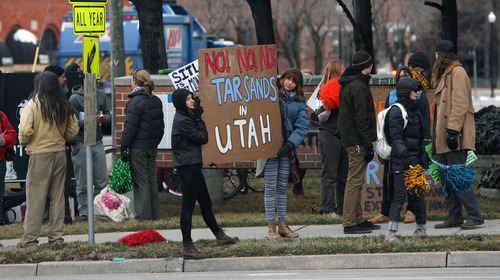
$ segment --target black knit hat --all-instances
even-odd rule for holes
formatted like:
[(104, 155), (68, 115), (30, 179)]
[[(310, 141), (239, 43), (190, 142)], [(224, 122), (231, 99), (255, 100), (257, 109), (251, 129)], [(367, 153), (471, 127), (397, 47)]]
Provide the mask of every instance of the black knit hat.
[(47, 71), (53, 72), (54, 73), (59, 77), (65, 73), (65, 70), (59, 66), (49, 65), (44, 70), (44, 72)]
[(422, 52), (418, 51), (420, 52), (416, 52), (409, 57), (408, 64), (409, 66), (414, 65), (415, 65), (424, 69), (428, 69), (430, 65), (429, 64), (427, 56)]
[(454, 42), (452, 42), (448, 40), (439, 40), (437, 43), (435, 48), (434, 51), (437, 51), (443, 53), (456, 53), (455, 47), (453, 43)]
[(367, 52), (363, 50), (359, 50), (353, 55), (352, 60), (352, 66), (358, 69), (358, 70), (362, 70), (367, 68), (371, 66), (373, 64), (373, 60), (370, 54)]
[(299, 77), (301, 87), (302, 85), (303, 87), (303, 75), (301, 71), (299, 69), (295, 68), (292, 68), (287, 70), (282, 74), (280, 76), (280, 80), (285, 77), (286, 77), (287, 74), (291, 72), (295, 74)]
[(68, 66), (65, 69), (67, 81), (67, 85), (70, 91), (76, 86), (83, 85), (84, 78), (84, 74), (81, 70), (78, 64), (74, 63), (73, 63)]

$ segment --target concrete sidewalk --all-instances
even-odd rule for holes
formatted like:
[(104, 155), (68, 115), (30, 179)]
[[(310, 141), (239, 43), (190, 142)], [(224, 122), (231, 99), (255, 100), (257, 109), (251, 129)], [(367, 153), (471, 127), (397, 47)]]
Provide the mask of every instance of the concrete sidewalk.
[[(73, 275), (84, 274), (135, 273), (145, 273), (154, 272), (159, 273), (174, 272), (234, 271), (293, 270), (313, 270), (379, 268), (451, 267), (500, 267), (500, 252), (488, 252), (445, 252), (411, 253), (357, 254), (298, 256), (260, 257), (230, 258), (210, 258), (203, 260), (185, 260), (181, 258), (165, 259), (141, 259), (117, 261), (46, 262), (35, 264), (0, 265), (0, 273), (3, 277), (26, 276)], [(428, 236), (451, 235), (462, 235), (467, 236), (500, 234), (500, 220), (486, 220), (484, 225), (476, 229), (466, 230), (456, 228), (437, 230), (433, 228), (437, 221), (428, 222)], [(364, 235), (345, 235), (340, 224), (332, 225), (316, 225), (290, 226), (291, 229), (300, 234), (300, 238), (327, 237), (340, 238), (362, 236)], [(226, 233), (231, 236), (238, 236), (241, 240), (267, 238), (267, 227), (241, 227), (239, 228), (226, 228)], [(96, 233), (95, 238), (95, 243), (113, 242), (134, 232)], [(216, 240), (210, 230), (204, 229), (193, 229), (192, 236), (194, 240), (207, 239)], [(170, 241), (182, 241), (180, 229), (174, 230), (157, 230), (160, 234)], [(415, 228), (415, 224), (401, 224), (399, 233), (403, 236), (411, 236)], [(88, 241), (88, 235), (72, 235), (64, 236), (65, 242)], [(373, 231), (365, 236), (384, 236), (387, 232), (387, 224), (382, 224), (382, 229)], [(0, 241), (5, 246), (15, 246), (20, 239)], [(40, 244), (46, 243), (48, 238), (40, 238)]]

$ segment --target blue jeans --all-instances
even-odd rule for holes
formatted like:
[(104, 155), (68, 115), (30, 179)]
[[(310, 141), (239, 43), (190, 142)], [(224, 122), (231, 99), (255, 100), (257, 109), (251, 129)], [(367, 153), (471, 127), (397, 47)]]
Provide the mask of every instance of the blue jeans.
[[(76, 190), (77, 196), (79, 216), (88, 216), (87, 187), (87, 171), (86, 160), (87, 146), (84, 146), (82, 142), (78, 142), (81, 147), (80, 151), (77, 155), (72, 157), (74, 167), (74, 171), (77, 184)], [(106, 185), (108, 177), (106, 159), (105, 153), (102, 141), (98, 141), (95, 146), (89, 146), (92, 154), (93, 190), (93, 197), (100, 193), (101, 191)]]

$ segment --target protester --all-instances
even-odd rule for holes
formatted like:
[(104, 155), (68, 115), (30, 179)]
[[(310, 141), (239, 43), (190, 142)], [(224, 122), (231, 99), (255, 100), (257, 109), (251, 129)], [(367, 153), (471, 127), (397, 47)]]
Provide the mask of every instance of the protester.
[(217, 239), (216, 245), (219, 246), (233, 244), (238, 240), (237, 236), (232, 238), (226, 235), (218, 225), (212, 209), (212, 203), (202, 171), (202, 160), (201, 145), (208, 143), (208, 135), (205, 123), (202, 119), (201, 116), (204, 111), (199, 99), (195, 100), (193, 94), (185, 89), (176, 89), (172, 95), (172, 101), (176, 111), (172, 125), (171, 141), (172, 145), (172, 155), (174, 167), (177, 168), (182, 184), (182, 208), (180, 218), (180, 224), (183, 240), (183, 257), (187, 259), (202, 259), (206, 257), (195, 248), (191, 237), (192, 217), (196, 202), (198, 202), (202, 213), (203, 219)]
[[(468, 151), (475, 150), (475, 134), (474, 111), (469, 77), (459, 61), (456, 52), (454, 44), (447, 40), (439, 40), (434, 50), (436, 61), (433, 68), (432, 84), (436, 86), (434, 118), (432, 125), (432, 152), (438, 155), (438, 162), (445, 165), (458, 164), (465, 164)], [(456, 191), (446, 179), (443, 173), (441, 173), (441, 182), (446, 193), (445, 204), (449, 216), (443, 223), (435, 225), (436, 229), (455, 227), (459, 226), (464, 229), (471, 229), (482, 225), (484, 221), (478, 202), (472, 189), (463, 193)], [(468, 220), (463, 224), (462, 205), (468, 213)]]
[[(87, 182), (87, 149), (84, 145), (84, 107), (83, 73), (77, 64), (71, 64), (71, 72), (80, 72), (81, 76), (70, 75), (73, 93), (69, 100), (73, 108), (75, 114), (78, 120), (79, 131), (76, 137), (79, 146), (83, 148), (77, 154), (72, 156), (74, 168), (74, 173), (77, 184), (76, 191), (80, 221), (88, 221)], [(96, 122), (96, 144), (89, 146), (92, 160), (92, 175), (93, 197), (97, 196), (107, 184), (107, 170), (106, 157), (102, 140), (103, 139), (102, 128), (102, 124), (109, 124), (109, 120), (110, 111), (104, 91), (98, 90), (96, 94), (97, 98), (97, 106), (95, 114)], [(93, 208), (93, 200), (89, 202)]]
[(341, 139), (339, 115), (339, 99), (340, 85), (338, 81), (345, 68), (343, 62), (339, 60), (332, 60), (326, 66), (324, 72), (323, 83), (319, 92), (320, 98), (322, 102), (322, 106), (311, 115), (311, 118), (319, 122), (319, 147), (321, 155), (322, 170), (321, 177), (321, 200), (323, 215), (328, 218), (339, 218), (343, 213), (344, 194), (348, 171), (348, 159), (347, 152), (343, 146)]
[[(389, 160), (384, 162), (383, 185), (383, 197), (381, 209), (381, 212), (374, 217), (375, 218), (368, 220), (374, 224), (381, 223), (385, 223), (389, 221), (389, 212), (394, 194), (394, 182), (392, 174), (390, 170), (391, 161)], [(424, 134), (424, 140), (426, 140), (430, 143), (430, 117), (429, 103), (423, 87), (419, 94), (418, 99), (420, 110), (423, 116)], [(402, 79), (413, 78), (413, 76), (416, 72), (411, 70), (406, 66), (403, 65), (398, 68), (396, 74), (396, 82), (399, 83)], [(408, 203), (405, 213), (404, 223), (414, 223), (415, 221), (414, 207), (411, 200)], [(385, 102), (385, 108), (388, 108), (396, 102), (398, 98), (396, 90), (392, 90), (389, 94)]]
[[(427, 57), (423, 52), (417, 51), (409, 57), (408, 63), (408, 67), (413, 71), (417, 71), (419, 73), (424, 77), (426, 81), (428, 81), (431, 75), (431, 70), (429, 62)], [(422, 89), (427, 92), (428, 85), (421, 80), (419, 78), (417, 75), (413, 75), (417, 77), (413, 77), (422, 83)]]
[(120, 150), (122, 160), (130, 162), (131, 173), (134, 186), (134, 206), (137, 220), (156, 220), (160, 218), (159, 207), (159, 197), (155, 170), (156, 166), (156, 162), (157, 148), (164, 134), (164, 119), (162, 103), (158, 97), (153, 95), (154, 83), (150, 79), (150, 75), (146, 70), (138, 69), (133, 72), (131, 84), (132, 92), (127, 96), (131, 99), (126, 103), (124, 129), (120, 142), (121, 146)]
[[(299, 69), (292, 68), (284, 72), (280, 77), (280, 89), (281, 94), (280, 103), (280, 107), (282, 122), (282, 131), (283, 133), (282, 146), (278, 152), (276, 157), (258, 160), (257, 167), (256, 176), (260, 177), (263, 173), (265, 180), (265, 208), (269, 232), (269, 238), (277, 238), (280, 236), (298, 239), (299, 235), (290, 230), (287, 224), (287, 187), (290, 170), (290, 153), (296, 154), (296, 149), (304, 140), (308, 133), (309, 121), (303, 89), (303, 76)], [(276, 211), (278, 218), (278, 231), (276, 231)]]
[(346, 69), (339, 80), (341, 86), (340, 93), (340, 108), (339, 119), (342, 124), (341, 127), (342, 143), (348, 154), (349, 166), (348, 175), (344, 197), (343, 225), (345, 234), (369, 233), (374, 229), (379, 229), (381, 226), (375, 225), (368, 221), (363, 221), (361, 199), (361, 191), (365, 176), (367, 165), (373, 158), (374, 154), (373, 143), (377, 139), (376, 134), (376, 123), (373, 99), (369, 86), (370, 75), (373, 64), (373, 59), (366, 51), (360, 50), (355, 53), (352, 58), (352, 65)]
[(425, 151), (423, 134), (424, 128), (423, 122), (424, 118), (420, 109), (420, 103), (418, 99), (421, 88), (421, 83), (411, 78), (399, 80), (396, 88), (397, 94), (397, 103), (401, 104), (407, 113), (407, 123), (405, 127), (401, 108), (397, 106), (392, 106), (386, 116), (387, 136), (390, 141), (392, 149), (391, 151), (390, 172), (393, 178), (393, 199), (390, 207), (389, 222), (388, 228), (389, 232), (385, 239), (386, 241), (395, 242), (400, 240), (397, 233), (398, 229), (401, 210), (408, 193), (408, 200), (414, 208), (414, 213), (416, 214), (417, 228), (413, 235), (416, 236), (425, 236), (427, 231), (426, 222), (426, 213), (424, 196), (408, 192), (405, 182), (405, 172), (418, 164), (424, 169), (428, 169), (428, 158)]
[(2, 112), (0, 112), (0, 119), (1, 117), (0, 128), (1, 129), (0, 133), (4, 133), (0, 140), (0, 227), (9, 222), (3, 219), (6, 214), (3, 210), (3, 195), (5, 191), (5, 176), (7, 167), (6, 166), (6, 161), (5, 154), (7, 148), (12, 148), (16, 143), (17, 132), (13, 129), (6, 115)]
[[(71, 153), (75, 154), (79, 152), (79, 147), (75, 139), (72, 139), (66, 143), (65, 147), (67, 163), (67, 167), (65, 181), (65, 187), (64, 191), (65, 195), (65, 211), (64, 224), (72, 224), (73, 221), (69, 207), (69, 197), (71, 192), (71, 173), (73, 169), (71, 158)], [(52, 65), (48, 65), (43, 71), (49, 71), (55, 73), (58, 77), (59, 82), (64, 92), (68, 91), (68, 80), (66, 76), (66, 70), (58, 66)], [(44, 223), (47, 223), (49, 219), (49, 215), (50, 201), (47, 197), (44, 214)], [(35, 86), (37, 83), (36, 76), (34, 80)], [(67, 96), (67, 97), (69, 101), (69, 96)], [(72, 81), (73, 79), (69, 80)], [(35, 90), (36, 92), (36, 85)]]
[(23, 248), (37, 245), (41, 229), (45, 203), (48, 196), (50, 200), (49, 223), (47, 230), (49, 244), (63, 243), (64, 223), (64, 183), (66, 172), (65, 142), (74, 138), (78, 131), (78, 125), (71, 106), (63, 92), (57, 76), (48, 71), (41, 74), (37, 91), (33, 98), (29, 100), (20, 119), (19, 130), (19, 141), (21, 145), (26, 147), (26, 153), (30, 155), (26, 180), (27, 186), (27, 207), (24, 224), (25, 232), (18, 247)]

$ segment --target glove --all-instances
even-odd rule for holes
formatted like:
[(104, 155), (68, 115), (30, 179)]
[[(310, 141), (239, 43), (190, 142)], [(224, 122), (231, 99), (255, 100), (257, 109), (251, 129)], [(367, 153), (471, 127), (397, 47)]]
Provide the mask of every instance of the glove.
[(428, 170), (430, 164), (431, 164), (429, 156), (427, 153), (424, 153), (422, 160), (423, 164), (422, 162), (422, 167), (427, 170)]
[(280, 149), (277, 154), (278, 157), (280, 158), (288, 155), (291, 149), (289, 145), (288, 144), (284, 144)]
[(75, 156), (79, 153), (80, 149), (80, 147), (78, 143), (76, 141), (76, 143), (70, 146), (71, 151), (71, 155), (74, 156)]
[(373, 147), (368, 147), (370, 148), (366, 148), (366, 152), (364, 158), (365, 161), (368, 162), (372, 161), (372, 160), (374, 157), (374, 152)]
[(130, 158), (129, 149), (125, 147), (122, 147), (120, 148), (121, 156), (122, 161), (127, 162), (128, 162)]
[(195, 119), (201, 119), (201, 116), (204, 111), (203, 107), (200, 104), (201, 102), (199, 98), (197, 96), (195, 99), (195, 113), (194, 115)]
[(450, 150), (456, 150), (458, 147), (458, 143), (457, 136), (459, 133), (458, 131), (450, 129), (446, 129), (447, 133), (447, 135), (446, 139), (447, 145)]

